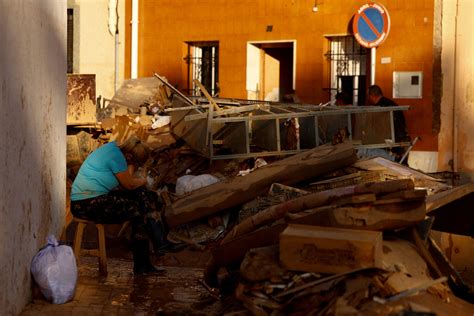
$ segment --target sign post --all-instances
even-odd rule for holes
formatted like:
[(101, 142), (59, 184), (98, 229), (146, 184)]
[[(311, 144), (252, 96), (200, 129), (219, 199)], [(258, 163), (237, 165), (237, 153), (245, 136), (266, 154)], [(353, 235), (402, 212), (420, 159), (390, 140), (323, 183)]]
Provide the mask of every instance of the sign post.
[(371, 2), (361, 6), (355, 14), (353, 22), (353, 29), (355, 38), (361, 46), (371, 49), (371, 76), (370, 80), (371, 84), (375, 83), (376, 48), (376, 47), (383, 43), (389, 34), (390, 26), (390, 18), (387, 9), (381, 4)]

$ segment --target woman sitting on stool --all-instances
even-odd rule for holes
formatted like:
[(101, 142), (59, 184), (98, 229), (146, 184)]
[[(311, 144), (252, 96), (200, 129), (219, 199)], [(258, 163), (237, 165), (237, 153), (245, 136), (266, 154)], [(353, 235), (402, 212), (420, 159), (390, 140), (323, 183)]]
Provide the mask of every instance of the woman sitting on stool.
[(149, 256), (149, 238), (157, 250), (164, 242), (164, 232), (162, 223), (156, 220), (156, 213), (161, 206), (155, 192), (148, 191), (144, 188), (147, 182), (145, 177), (138, 177), (134, 176), (136, 168), (145, 164), (149, 157), (150, 152), (149, 148), (133, 135), (119, 147), (114, 140), (100, 147), (90, 154), (83, 163), (72, 185), (71, 198), (71, 211), (75, 217), (103, 224), (119, 224), (129, 220), (132, 228), (131, 239), (135, 274), (142, 274), (160, 271), (151, 264)]

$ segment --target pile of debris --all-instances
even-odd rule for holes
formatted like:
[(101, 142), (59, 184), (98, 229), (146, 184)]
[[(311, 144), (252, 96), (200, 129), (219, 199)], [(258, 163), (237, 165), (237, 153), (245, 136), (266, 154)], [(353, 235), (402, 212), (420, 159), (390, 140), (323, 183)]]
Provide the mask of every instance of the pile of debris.
[[(170, 86), (162, 87), (145, 102), (135, 102), (133, 107), (120, 108), (126, 101), (114, 102), (114, 117), (103, 118), (97, 132), (75, 134), (68, 145), (68, 161), (77, 167), (89, 153), (103, 142), (114, 140), (123, 141), (133, 134), (138, 136), (152, 148), (152, 158), (146, 166), (150, 179), (148, 189), (156, 191), (164, 202), (163, 217), (169, 229), (168, 239), (172, 242), (187, 244), (196, 249), (211, 252), (205, 275), (204, 283), (215, 298), (220, 297), (218, 288), (224, 291), (228, 280), (233, 280), (233, 293), (249, 311), (256, 315), (400, 313), (406, 311), (429, 313), (440, 309), (463, 308), (462, 302), (453, 293), (472, 301), (474, 291), (452, 265), (431, 234), (435, 212), (453, 201), (470, 195), (474, 190), (473, 184), (454, 189), (445, 181), (379, 157), (358, 161), (353, 143), (343, 140), (306, 150), (285, 158), (281, 156), (262, 159), (257, 157), (212, 161), (203, 154), (202, 148), (196, 148), (172, 132), (180, 123), (156, 126), (162, 114), (173, 112), (169, 98)], [(424, 291), (423, 302), (412, 296)], [(205, 142), (206, 134), (192, 136)], [(214, 106), (209, 100), (208, 110)], [(191, 110), (201, 107), (194, 105)]]

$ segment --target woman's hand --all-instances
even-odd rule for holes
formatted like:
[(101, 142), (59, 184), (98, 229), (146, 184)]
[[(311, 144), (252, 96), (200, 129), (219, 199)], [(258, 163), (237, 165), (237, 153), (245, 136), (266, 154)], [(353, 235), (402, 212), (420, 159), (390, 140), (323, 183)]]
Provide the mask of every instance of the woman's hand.
[(134, 167), (130, 164), (129, 167), (126, 171), (115, 174), (119, 182), (124, 188), (128, 190), (132, 190), (140, 187), (146, 185), (147, 181), (146, 178), (138, 177), (134, 177), (133, 175), (134, 171)]

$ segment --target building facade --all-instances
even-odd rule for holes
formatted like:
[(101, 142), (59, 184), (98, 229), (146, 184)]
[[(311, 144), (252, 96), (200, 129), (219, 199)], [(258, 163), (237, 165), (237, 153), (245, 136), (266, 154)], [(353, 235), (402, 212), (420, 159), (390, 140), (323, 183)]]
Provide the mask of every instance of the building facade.
[(111, 100), (116, 90), (123, 82), (125, 35), (124, 29), (127, 24), (125, 20), (125, 1), (119, 0), (67, 0), (67, 15), (68, 19), (67, 30), (67, 49), (68, 73), (84, 75), (95, 75), (96, 95)]
[[(261, 1), (199, 1), (185, 0), (178, 3), (167, 0), (150, 1), (140, 0), (138, 7), (138, 76), (151, 76), (155, 71), (165, 76), (182, 90), (191, 94), (195, 89), (192, 79), (198, 79), (214, 94), (222, 97), (277, 100), (283, 100), (285, 95), (295, 93), (302, 102), (315, 104), (324, 103), (332, 99), (337, 91), (345, 90), (350, 93), (354, 104), (365, 105), (366, 88), (370, 82), (371, 61), (375, 63), (375, 83), (380, 85), (386, 96), (392, 98), (401, 105), (410, 105), (411, 109), (406, 114), (409, 131), (412, 137), (421, 137), (414, 149), (423, 152), (436, 152), (438, 148), (438, 139), (432, 125), (433, 109), (433, 65), (434, 1), (379, 1), (389, 12), (391, 25), (387, 40), (376, 49), (376, 56), (371, 58), (370, 50), (359, 45), (352, 34), (352, 21), (356, 12), (366, 1), (267, 0)], [(397, 98), (394, 82), (399, 76), (417, 76), (418, 95), (401, 95)], [(129, 0), (126, 5), (126, 20), (131, 20), (133, 0)], [(130, 55), (126, 52), (125, 75), (129, 76)], [(126, 42), (128, 46), (131, 41), (131, 27), (126, 25)]]

